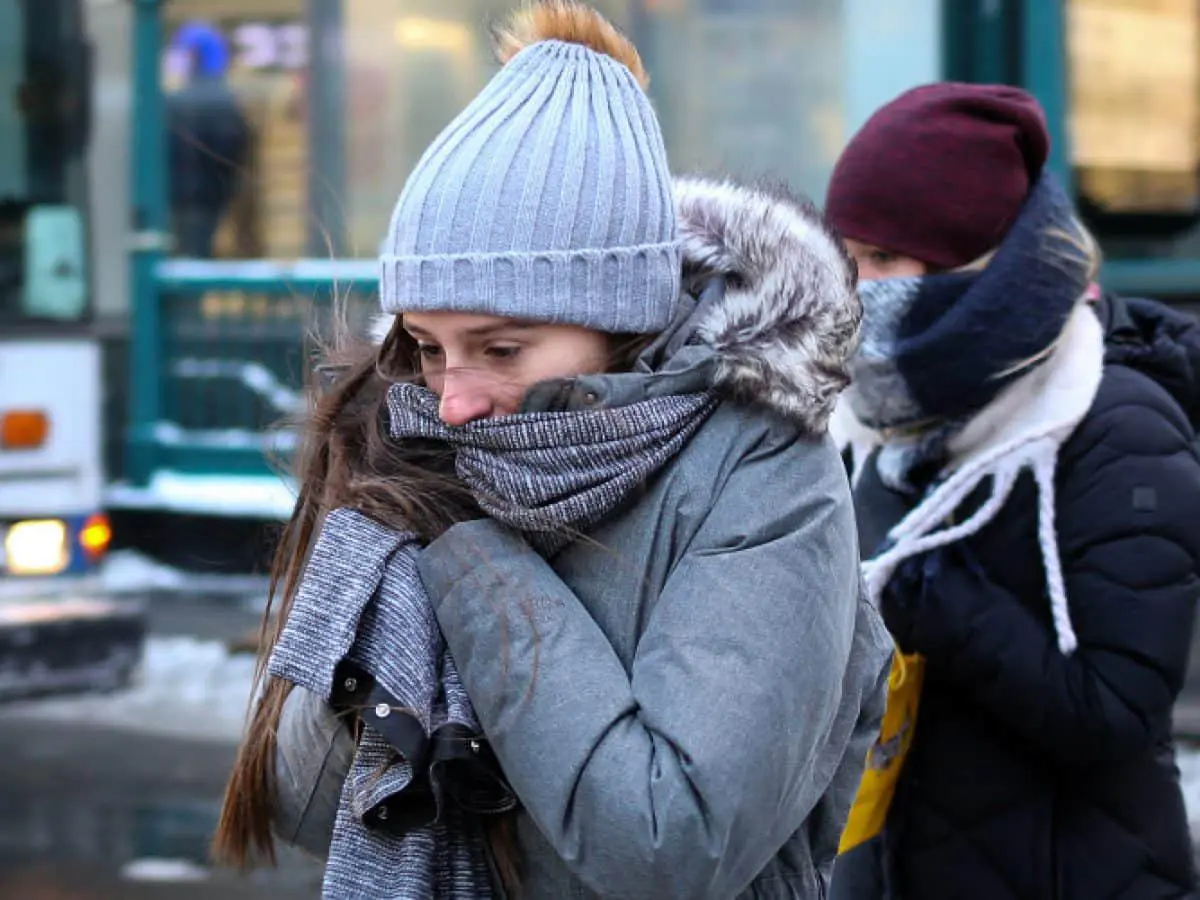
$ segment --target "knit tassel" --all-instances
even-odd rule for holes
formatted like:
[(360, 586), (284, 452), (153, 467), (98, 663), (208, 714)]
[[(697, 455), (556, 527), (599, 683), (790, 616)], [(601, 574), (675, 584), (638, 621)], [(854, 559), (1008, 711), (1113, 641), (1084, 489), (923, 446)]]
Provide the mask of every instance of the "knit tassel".
[[(871, 599), (877, 602), (884, 588), (899, 565), (908, 559), (950, 544), (976, 533), (999, 512), (1012, 490), (1019, 468), (998, 469), (993, 473), (979, 473), (978, 478), (948, 481), (897, 525), (889, 535), (896, 543), (877, 558), (863, 562), (864, 579)], [(960, 524), (930, 532), (930, 528), (947, 518), (987, 474), (994, 474), (993, 493), (973, 515)]]
[(1034, 459), (1033, 472), (1039, 488), (1038, 508), (1039, 536), (1051, 604), (1051, 611), (1060, 650), (1064, 655), (1070, 655), (1077, 649), (1078, 639), (1071, 619), (1057, 540), (1055, 520), (1055, 487), (1054, 482), (1058, 451), (1056, 446), (1051, 445), (1049, 453)]
[[(1059, 441), (1055, 435), (1040, 435), (998, 449), (956, 472), (891, 530), (889, 536), (895, 543), (889, 550), (863, 564), (864, 579), (871, 599), (876, 602), (897, 568), (906, 560), (951, 544), (977, 533), (998, 514), (1010, 495), (1021, 470), (1031, 468), (1038, 487), (1038, 529), (1054, 626), (1060, 651), (1066, 655), (1072, 654), (1079, 644), (1070, 616), (1056, 535), (1054, 477)], [(987, 500), (963, 523), (933, 531), (935, 527), (946, 520), (989, 474), (993, 479), (993, 490)]]
[[(958, 437), (960, 447), (950, 446), (961, 462), (935, 490), (888, 533), (894, 545), (878, 557), (864, 563), (864, 579), (871, 598), (876, 601), (897, 567), (906, 559), (942, 547), (980, 531), (997, 514), (1010, 495), (1020, 471), (1030, 468), (1038, 490), (1037, 508), (1038, 540), (1044, 565), (1051, 615), (1060, 651), (1069, 655), (1078, 648), (1078, 638), (1072, 623), (1056, 533), (1055, 514), (1055, 475), (1060, 447), (1086, 415), (1096, 395), (1103, 372), (1104, 342), (1101, 324), (1088, 303), (1078, 305), (1045, 367), (1011, 386)], [(950, 528), (941, 526), (988, 475), (994, 479), (990, 498), (966, 521)], [(855, 434), (851, 428), (843, 429), (848, 436)]]

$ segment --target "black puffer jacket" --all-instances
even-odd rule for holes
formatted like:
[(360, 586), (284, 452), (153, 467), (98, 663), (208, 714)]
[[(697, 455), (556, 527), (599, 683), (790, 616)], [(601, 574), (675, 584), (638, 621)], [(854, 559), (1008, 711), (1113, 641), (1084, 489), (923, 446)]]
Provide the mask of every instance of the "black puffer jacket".
[[(1200, 415), (1200, 328), (1191, 320), (1155, 303), (1106, 298), (1099, 309), (1107, 330), (1107, 364), (1092, 410), (1061, 450), (1056, 487), (1058, 541), (1079, 649), (1069, 658), (1059, 652), (1050, 616), (1036, 522), (1037, 492), (1031, 475), (1024, 475), (1003, 510), (977, 535), (901, 567), (880, 602), (900, 647), (926, 655), (927, 669), (916, 732), (885, 832), (885, 867), (891, 896), (905, 900), (1149, 900), (1197, 896), (1193, 853), (1174, 760), (1170, 711), (1184, 680), (1200, 583), (1200, 468), (1190, 416)], [(856, 492), (864, 550), (874, 547), (909, 504), (886, 488), (868, 465)]]

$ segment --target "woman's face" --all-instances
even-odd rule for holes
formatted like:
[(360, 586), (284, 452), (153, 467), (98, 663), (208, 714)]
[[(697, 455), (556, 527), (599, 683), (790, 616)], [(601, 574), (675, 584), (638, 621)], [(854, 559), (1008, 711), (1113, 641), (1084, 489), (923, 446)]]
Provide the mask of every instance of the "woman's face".
[(857, 264), (860, 281), (919, 276), (928, 274), (929, 267), (914, 258), (895, 253), (876, 246), (847, 238), (844, 242), (848, 251)]
[(569, 325), (553, 325), (485, 315), (445, 312), (422, 312), (403, 315), (403, 327), (417, 343), (421, 371), (430, 389), (440, 397), (440, 417), (447, 425), (459, 426), (475, 420), (518, 413), (527, 390), (539, 381), (602, 372), (608, 367), (609, 341), (605, 333)]

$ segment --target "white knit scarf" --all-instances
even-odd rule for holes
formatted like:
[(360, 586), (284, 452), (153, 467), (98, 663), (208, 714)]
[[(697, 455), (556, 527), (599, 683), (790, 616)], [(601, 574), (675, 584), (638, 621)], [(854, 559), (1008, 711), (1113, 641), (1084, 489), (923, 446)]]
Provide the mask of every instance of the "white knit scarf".
[[(949, 441), (950, 459), (926, 497), (889, 532), (890, 545), (880, 554), (862, 564), (869, 594), (876, 601), (897, 568), (906, 560), (951, 544), (979, 532), (1003, 508), (1022, 470), (1030, 469), (1038, 487), (1038, 534), (1058, 646), (1064, 654), (1073, 653), (1078, 643), (1070, 617), (1055, 529), (1055, 476), (1060, 448), (1078, 426), (1093, 404), (1103, 372), (1104, 344), (1102, 327), (1091, 305), (1082, 301), (1072, 314), (1055, 349), (1044, 363), (1009, 386)], [(840, 404), (831, 429), (841, 445), (852, 447), (855, 483), (872, 449), (885, 443), (883, 436), (858, 423), (844, 403)], [(962, 523), (947, 524), (952, 513), (988, 478), (991, 483), (991, 495)]]

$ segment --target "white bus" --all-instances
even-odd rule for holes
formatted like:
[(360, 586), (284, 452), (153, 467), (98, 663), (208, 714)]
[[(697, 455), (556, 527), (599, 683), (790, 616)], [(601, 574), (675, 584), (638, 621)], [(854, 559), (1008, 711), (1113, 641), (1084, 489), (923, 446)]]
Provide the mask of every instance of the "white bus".
[(93, 577), (112, 539), (110, 525), (102, 509), (101, 372), (99, 342), (92, 329), (85, 154), (89, 128), (90, 56), (83, 34), (79, 0), (0, 0), (0, 99), (0, 128), (0, 700), (35, 693), (122, 683), (135, 666), (141, 643), (141, 616), (97, 598)]

